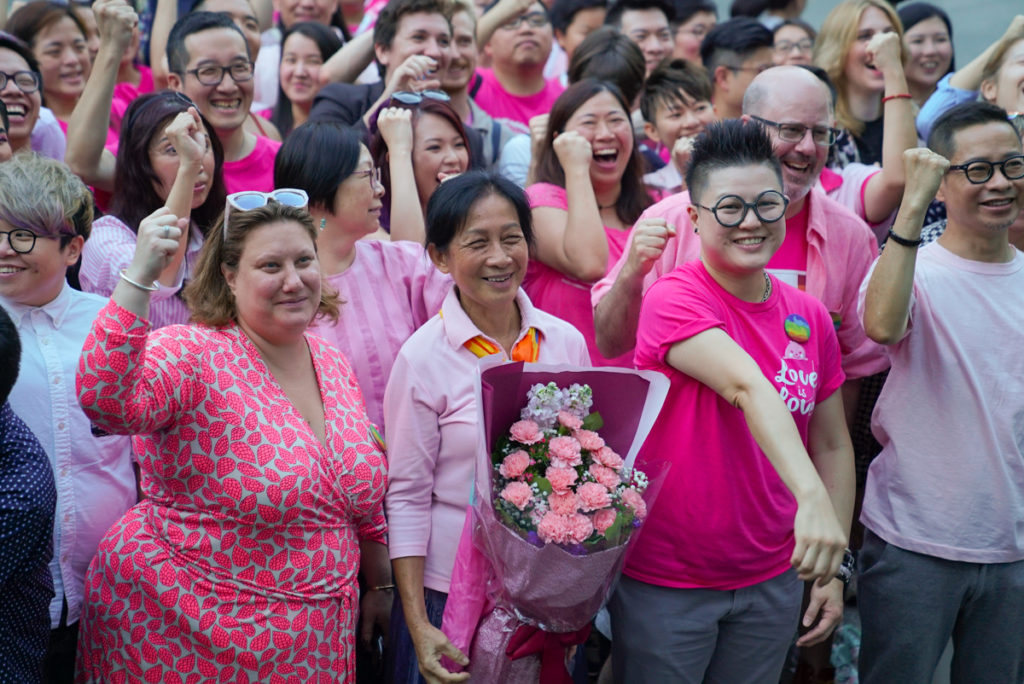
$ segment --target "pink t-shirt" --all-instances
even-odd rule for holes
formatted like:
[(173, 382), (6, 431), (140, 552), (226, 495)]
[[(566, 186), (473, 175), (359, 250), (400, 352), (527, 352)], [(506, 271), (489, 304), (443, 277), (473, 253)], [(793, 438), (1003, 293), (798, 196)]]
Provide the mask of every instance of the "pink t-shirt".
[[(539, 260), (531, 259), (523, 287), (536, 307), (570, 323), (582, 333), (586, 342), (591, 361), (594, 366), (606, 366), (633, 367), (633, 356), (631, 352), (609, 360), (602, 356), (596, 345), (593, 312), (590, 300), (590, 285), (543, 264)], [(536, 183), (526, 190), (532, 208), (539, 207), (551, 207), (567, 211), (567, 196), (564, 188), (549, 183)], [(616, 263), (627, 245), (629, 231), (604, 227), (609, 250), (608, 265)]]
[(141, 95), (153, 92), (155, 86), (151, 69), (143, 65), (138, 65), (140, 80), (138, 86), (125, 82), (117, 83), (114, 89), (111, 110), (111, 128), (116, 131), (120, 130), (121, 123), (128, 107), (132, 101)]
[(659, 370), (672, 381), (668, 396), (654, 427), (638, 457), (637, 465), (667, 459), (671, 464), (661, 491), (627, 561), (624, 572), (635, 579), (660, 586), (728, 590), (749, 586), (777, 576), (790, 567), (796, 502), (750, 433), (743, 414), (707, 386), (666, 364), (666, 354), (674, 344), (710, 329), (721, 328), (752, 357), (786, 403), (805, 444), (814, 406), (829, 397), (844, 381), (837, 338), (826, 308), (819, 301), (773, 278), (772, 293), (765, 303), (747, 303), (729, 294), (712, 279), (701, 262), (688, 262), (658, 280), (645, 294), (639, 322), (636, 356), (637, 368)]
[(406, 241), (393, 242), (360, 240), (355, 245), (355, 257), (348, 270), (325, 279), (344, 301), (338, 323), (320, 319), (311, 326), (311, 331), (327, 340), (343, 352), (352, 366), (363, 394), (369, 419), (384, 433), (383, 410), (384, 392), (398, 351), (411, 334), (438, 312), (451, 284), (451, 278), (437, 270), (420, 244)]
[(807, 220), (808, 212), (806, 202), (802, 209), (792, 217), (786, 218), (786, 232), (785, 237), (779, 249), (771, 258), (767, 267), (771, 274), (790, 285), (796, 287), (802, 291), (806, 291), (807, 261), (808, 246), (807, 237)]
[[(955, 561), (975, 563), (1006, 563), (1024, 560), (1024, 353), (1024, 254), (1017, 250), (1011, 263), (987, 263), (964, 259), (946, 249), (940, 242), (922, 247), (917, 256), (907, 333), (888, 349), (893, 364), (872, 417), (872, 428), (883, 449), (869, 468), (861, 521), (886, 542), (914, 552)], [(859, 313), (863, 315), (869, 272), (860, 290)]]
[(507, 92), (490, 69), (478, 69), (477, 74), (482, 81), (474, 97), (475, 102), (493, 118), (505, 118), (528, 125), (531, 117), (549, 112), (553, 104), (565, 89), (556, 77), (545, 82), (543, 89), (532, 95), (525, 96), (513, 95)]
[(274, 181), (273, 177), (276, 154), (282, 143), (258, 135), (256, 145), (251, 153), (242, 159), (235, 161), (225, 161), (223, 167), (224, 180), (228, 194), (251, 190), (268, 192), (274, 189)]

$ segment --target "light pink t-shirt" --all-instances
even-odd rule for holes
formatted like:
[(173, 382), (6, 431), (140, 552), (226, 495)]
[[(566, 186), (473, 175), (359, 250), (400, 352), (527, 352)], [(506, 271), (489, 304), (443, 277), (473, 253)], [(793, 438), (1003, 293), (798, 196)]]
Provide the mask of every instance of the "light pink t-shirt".
[(327, 277), (326, 281), (341, 297), (343, 301), (338, 323), (320, 319), (311, 326), (311, 331), (327, 340), (343, 352), (351, 364), (363, 393), (368, 417), (384, 434), (383, 409), (384, 393), (396, 355), (409, 336), (438, 312), (451, 284), (451, 278), (437, 270), (420, 244), (406, 241), (393, 242), (360, 240), (355, 245), (355, 259), (346, 271)]
[[(479, 359), (462, 345), (480, 333), (461, 306), (455, 288), (451, 288), (442, 305), (443, 316), (435, 316), (412, 335), (398, 353), (385, 394), (384, 404), (389, 464), (386, 510), (389, 526), (389, 557), (425, 557), (424, 586), (447, 593), (473, 484), (476, 461), (480, 416), (473, 384)], [(540, 344), (538, 363), (587, 366), (587, 351), (581, 335), (573, 327), (533, 306), (521, 288), (516, 300), (523, 318), (518, 340), (523, 338), (531, 326), (539, 330)]]
[(258, 135), (256, 145), (251, 153), (242, 159), (235, 161), (224, 161), (223, 172), (226, 189), (228, 194), (244, 191), (256, 191), (269, 192), (274, 189), (274, 162), (281, 143)]
[[(527, 275), (522, 285), (536, 307), (570, 323), (582, 333), (586, 342), (593, 366), (606, 366), (633, 367), (633, 356), (631, 352), (609, 360), (602, 356), (596, 346), (593, 313), (590, 301), (590, 284), (576, 279), (533, 259), (529, 263)], [(548, 183), (539, 183), (529, 186), (526, 191), (532, 207), (551, 207), (567, 211), (567, 196), (564, 188)], [(608, 265), (616, 263), (627, 245), (629, 231), (606, 227), (604, 229), (607, 239), (609, 253)]]
[(684, 264), (652, 285), (644, 297), (639, 324), (636, 354), (637, 368), (661, 371), (671, 382), (668, 398), (638, 458), (637, 467), (643, 469), (644, 463), (667, 459), (671, 464), (662, 489), (629, 556), (624, 572), (635, 579), (660, 586), (728, 590), (749, 586), (777, 576), (790, 567), (796, 502), (750, 433), (743, 413), (707, 386), (668, 365), (665, 358), (672, 345), (710, 329), (721, 328), (752, 357), (786, 403), (805, 444), (814, 407), (838, 389), (845, 378), (840, 366), (840, 349), (828, 312), (819, 301), (773, 278), (772, 292), (766, 303), (746, 303), (720, 288), (699, 261)]
[(478, 69), (477, 74), (481, 79), (481, 83), (474, 97), (477, 104), (493, 118), (505, 118), (528, 125), (531, 117), (549, 112), (553, 104), (565, 89), (557, 77), (547, 80), (542, 90), (535, 94), (526, 96), (512, 95), (506, 91), (492, 71), (488, 69)]
[[(873, 414), (872, 428), (883, 449), (869, 469), (861, 519), (865, 526), (888, 542), (906, 550), (955, 561), (979, 563), (1015, 562), (1024, 559), (1024, 254), (1018, 251), (1009, 263), (985, 263), (963, 259), (936, 242), (921, 248), (917, 258), (907, 334), (889, 348), (892, 367)], [(859, 312), (862, 316), (869, 273), (860, 291)]]

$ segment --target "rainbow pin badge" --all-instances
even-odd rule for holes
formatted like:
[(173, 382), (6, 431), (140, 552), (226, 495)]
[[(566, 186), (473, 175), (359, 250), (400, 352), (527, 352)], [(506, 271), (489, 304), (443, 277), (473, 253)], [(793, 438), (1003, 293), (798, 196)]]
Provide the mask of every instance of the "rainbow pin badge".
[(798, 314), (791, 314), (786, 317), (784, 324), (784, 328), (787, 335), (791, 340), (802, 344), (809, 341), (811, 332), (809, 324), (805, 318)]

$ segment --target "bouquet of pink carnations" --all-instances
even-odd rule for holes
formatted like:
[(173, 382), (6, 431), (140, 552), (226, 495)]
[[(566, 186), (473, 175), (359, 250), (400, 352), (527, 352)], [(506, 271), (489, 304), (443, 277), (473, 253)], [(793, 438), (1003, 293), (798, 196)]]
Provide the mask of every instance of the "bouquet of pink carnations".
[(471, 682), (570, 682), (565, 663), (570, 647), (585, 640), (591, 623), (617, 580), (630, 539), (638, 533), (664, 473), (640, 473), (631, 466), (666, 397), (667, 382), (661, 374), (615, 368), (583, 369), (505, 364), (481, 370), (479, 398), (483, 417), (474, 495), (458, 550), (442, 628), (450, 640), (470, 657)]

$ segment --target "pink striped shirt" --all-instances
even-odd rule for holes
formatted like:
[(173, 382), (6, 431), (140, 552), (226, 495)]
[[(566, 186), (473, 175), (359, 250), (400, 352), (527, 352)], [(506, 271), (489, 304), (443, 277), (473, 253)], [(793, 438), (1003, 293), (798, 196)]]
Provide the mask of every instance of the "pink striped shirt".
[[(136, 245), (136, 233), (115, 216), (106, 215), (93, 222), (91, 233), (83, 248), (82, 262), (79, 276), (82, 289), (109, 298), (118, 282), (121, 270), (127, 268), (133, 258)], [(193, 222), (184, 260), (173, 287), (167, 287), (157, 283), (159, 289), (151, 294), (149, 319), (154, 329), (168, 325), (188, 323), (190, 314), (184, 300), (177, 294), (194, 271), (203, 242), (202, 234)]]
[(318, 320), (310, 329), (342, 351), (353, 368), (364, 398), (369, 418), (384, 432), (383, 397), (392, 366), (400, 348), (413, 332), (438, 312), (451, 284), (450, 277), (437, 270), (420, 245), (412, 242), (357, 241), (355, 259), (346, 271), (327, 277), (327, 282), (337, 291), (344, 301), (338, 323)]

